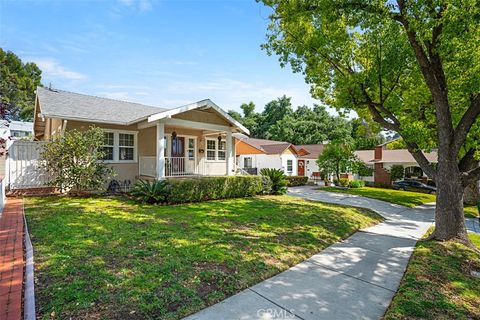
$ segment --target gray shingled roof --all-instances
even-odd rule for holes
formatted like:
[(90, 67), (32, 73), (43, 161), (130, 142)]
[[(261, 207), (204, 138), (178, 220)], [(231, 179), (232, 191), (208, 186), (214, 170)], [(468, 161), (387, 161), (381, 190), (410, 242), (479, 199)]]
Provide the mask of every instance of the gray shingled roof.
[(47, 117), (103, 123), (119, 124), (126, 125), (142, 120), (151, 115), (167, 110), (167, 109), (135, 103), (81, 94), (54, 89), (49, 89), (38, 86), (37, 93), (39, 101), (42, 115)]

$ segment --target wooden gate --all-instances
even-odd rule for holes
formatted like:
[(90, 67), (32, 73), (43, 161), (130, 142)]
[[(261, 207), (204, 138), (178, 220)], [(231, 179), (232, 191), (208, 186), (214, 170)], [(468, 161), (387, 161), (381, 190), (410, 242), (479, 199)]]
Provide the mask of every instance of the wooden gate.
[(31, 141), (14, 141), (7, 149), (6, 171), (7, 187), (11, 189), (39, 188), (47, 186), (48, 176), (40, 167), (39, 160), (43, 145), (47, 142)]

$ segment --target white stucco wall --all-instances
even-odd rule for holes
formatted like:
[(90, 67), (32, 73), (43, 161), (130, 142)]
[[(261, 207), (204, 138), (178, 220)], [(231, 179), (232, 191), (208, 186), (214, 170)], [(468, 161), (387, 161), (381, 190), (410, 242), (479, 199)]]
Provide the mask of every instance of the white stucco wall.
[[(238, 160), (238, 167), (244, 169), (244, 158), (252, 158), (252, 168), (258, 168), (258, 172), (264, 168), (273, 168), (280, 169), (284, 171), (286, 175), (297, 175), (297, 167), (296, 156), (289, 154), (277, 155), (255, 154), (249, 155), (239, 155)], [(288, 159), (292, 160), (293, 170), (290, 174), (286, 172), (287, 166), (287, 161)]]
[[(315, 159), (303, 159), (305, 162), (305, 176), (311, 178), (313, 173), (315, 172), (319, 172), (319, 169)], [(298, 169), (298, 166), (297, 167)]]

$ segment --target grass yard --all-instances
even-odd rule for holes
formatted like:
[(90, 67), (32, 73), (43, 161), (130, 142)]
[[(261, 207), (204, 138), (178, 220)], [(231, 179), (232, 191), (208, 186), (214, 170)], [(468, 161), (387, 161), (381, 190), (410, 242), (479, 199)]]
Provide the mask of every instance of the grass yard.
[(381, 217), (368, 210), (319, 203), (286, 196), (266, 196), (253, 198), (217, 201), (175, 206), (147, 206), (116, 198), (84, 198), (50, 197), (26, 199), (26, 213), (35, 252), (36, 301), (39, 319), (178, 319), (219, 301), (245, 288), (282, 271), (347, 236), (356, 230), (380, 222)]
[[(385, 315), (385, 320), (411, 319), (480, 319), (480, 279), (470, 275), (471, 269), (480, 272), (480, 255), (464, 245), (453, 241), (444, 242), (432, 241), (418, 242), (398, 291)], [(480, 249), (480, 235), (470, 234), (471, 239)]]
[[(431, 202), (435, 202), (436, 198), (435, 194), (430, 194), (406, 191), (390, 189), (370, 187), (356, 188), (350, 188), (345, 190), (333, 187), (323, 187), (318, 190), (325, 191), (358, 195), (401, 205), (408, 207), (413, 207)], [(465, 217), (473, 218), (478, 216), (478, 210), (476, 206), (465, 206), (464, 210), (465, 214)]]

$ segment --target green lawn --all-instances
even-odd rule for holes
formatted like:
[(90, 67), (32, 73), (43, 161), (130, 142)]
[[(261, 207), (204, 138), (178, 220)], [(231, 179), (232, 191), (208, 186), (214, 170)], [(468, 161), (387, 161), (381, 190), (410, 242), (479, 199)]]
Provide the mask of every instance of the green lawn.
[[(429, 194), (406, 191), (390, 189), (370, 187), (356, 188), (350, 188), (345, 190), (333, 187), (323, 187), (318, 190), (325, 191), (343, 193), (352, 194), (385, 201), (409, 207), (413, 207), (419, 205), (431, 202), (435, 202), (436, 198), (435, 194)], [(478, 210), (476, 206), (465, 206), (464, 211), (466, 217), (478, 217)]]
[(199, 310), (294, 265), (361, 228), (380, 222), (382, 218), (368, 210), (319, 203), (286, 196), (266, 196), (254, 198), (226, 200), (175, 206), (154, 206), (140, 205), (116, 198), (84, 198), (50, 197), (26, 199), (26, 213), (35, 252), (36, 301), (39, 319), (177, 319)]
[[(471, 269), (480, 272), (480, 255), (464, 245), (453, 241), (442, 242), (434, 241), (418, 242), (398, 291), (385, 315), (385, 320), (407, 319), (480, 319), (480, 279), (470, 275)], [(480, 249), (480, 235), (470, 234), (471, 239)]]

